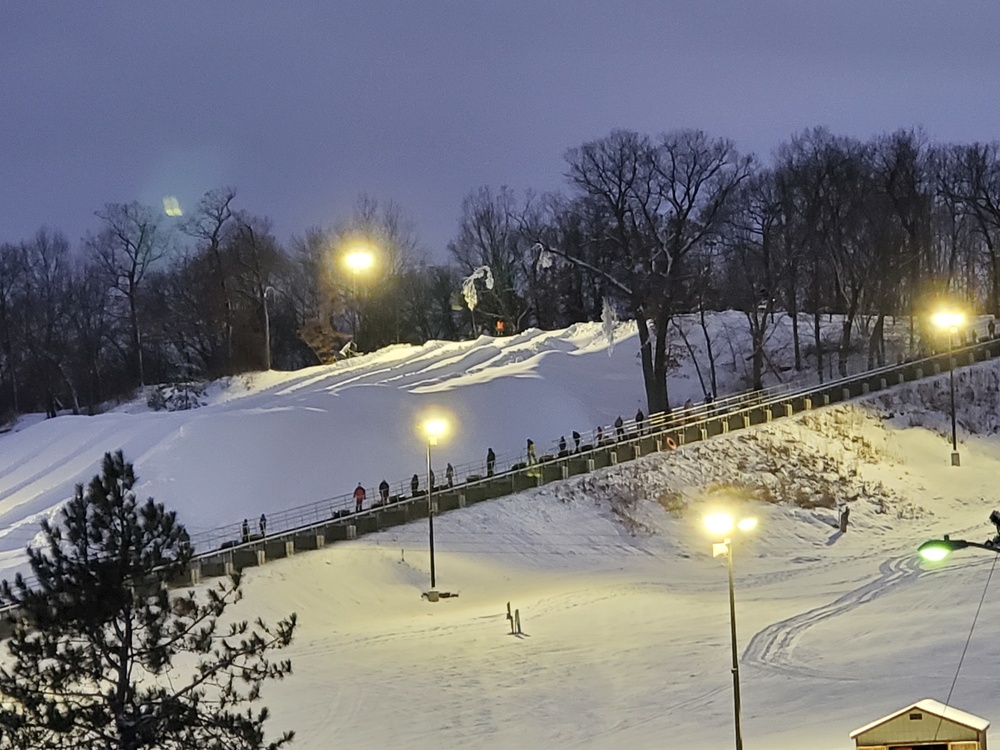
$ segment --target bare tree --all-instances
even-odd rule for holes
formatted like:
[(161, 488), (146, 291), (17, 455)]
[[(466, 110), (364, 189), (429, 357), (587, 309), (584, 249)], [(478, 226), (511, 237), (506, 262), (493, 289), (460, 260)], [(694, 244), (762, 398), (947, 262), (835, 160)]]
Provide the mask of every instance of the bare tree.
[(449, 245), (449, 250), (464, 276), (469, 276), (475, 269), (485, 266), (490, 269), (494, 280), (493, 288), (480, 290), (478, 311), (494, 321), (503, 320), (519, 331), (531, 308), (527, 300), (529, 278), (527, 257), (530, 243), (521, 231), (522, 214), (512, 190), (505, 186), (496, 191), (488, 187), (481, 187), (466, 196), (463, 201), (458, 236)]
[(265, 296), (269, 288), (283, 288), (280, 278), (288, 265), (288, 258), (273, 235), (269, 221), (238, 212), (236, 219), (236, 227), (225, 251), (231, 256), (233, 269), (232, 288), (240, 302), (240, 324), (244, 348), (240, 357), (241, 364), (250, 367), (267, 368), (270, 358), (270, 337), (264, 326), (269, 324), (265, 311), (267, 302)]
[(87, 243), (94, 258), (104, 272), (108, 285), (124, 298), (132, 335), (133, 354), (139, 383), (145, 385), (142, 345), (142, 333), (139, 307), (141, 286), (152, 266), (166, 255), (169, 249), (169, 239), (160, 226), (158, 215), (151, 209), (134, 202), (126, 204), (107, 204), (103, 210), (95, 213), (105, 226), (97, 235), (88, 237)]
[(9, 412), (19, 412), (19, 388), (20, 364), (23, 359), (23, 352), (15, 346), (17, 333), (17, 317), (19, 312), (18, 293), (23, 284), (23, 278), (26, 271), (26, 263), (23, 246), (5, 243), (0, 246), (0, 383), (3, 399), (0, 403), (0, 419), (5, 418)]
[(662, 136), (658, 143), (632, 131), (614, 131), (610, 136), (571, 150), (567, 155), (571, 183), (606, 207), (610, 220), (606, 238), (615, 252), (593, 264), (574, 256), (572, 260), (603, 276), (628, 306), (637, 323), (648, 410), (653, 413), (669, 410), (667, 383), (667, 331), (672, 316), (679, 310), (689, 281), (697, 276), (698, 261), (685, 268), (688, 260), (715, 243), (736, 189), (751, 173), (752, 159), (738, 154), (730, 141), (710, 138), (701, 131), (679, 131)]
[(75, 379), (69, 363), (72, 266), (69, 253), (69, 244), (64, 236), (43, 229), (36, 234), (33, 240), (22, 245), (25, 268), (20, 302), (21, 320), (20, 345), (28, 356), (27, 369), (35, 390), (40, 395), (49, 416), (55, 416), (60, 402), (59, 393), (68, 395), (74, 413), (79, 413), (79, 403)]
[(234, 188), (223, 188), (209, 192), (204, 195), (195, 211), (182, 227), (183, 231), (199, 243), (198, 252), (203, 253), (209, 258), (211, 271), (218, 293), (218, 301), (222, 309), (222, 325), (224, 330), (226, 358), (224, 372), (233, 373), (233, 292), (230, 288), (230, 270), (223, 249), (231, 239), (236, 223), (232, 205), (237, 193)]
[(773, 172), (765, 172), (757, 175), (745, 184), (739, 194), (738, 210), (733, 212), (729, 221), (730, 228), (723, 240), (728, 272), (726, 302), (744, 313), (749, 327), (752, 349), (751, 383), (753, 388), (762, 390), (765, 358), (765, 344), (774, 324), (778, 253), (776, 249), (781, 240), (783, 214), (781, 197)]

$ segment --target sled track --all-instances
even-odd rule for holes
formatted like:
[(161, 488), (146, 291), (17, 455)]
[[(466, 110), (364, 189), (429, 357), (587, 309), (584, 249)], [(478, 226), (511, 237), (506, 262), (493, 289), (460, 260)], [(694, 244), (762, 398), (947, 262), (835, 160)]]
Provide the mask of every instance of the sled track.
[(803, 666), (794, 659), (795, 646), (808, 629), (831, 618), (838, 617), (874, 600), (899, 585), (913, 581), (923, 573), (919, 565), (919, 560), (913, 553), (888, 560), (880, 565), (878, 576), (868, 583), (841, 596), (828, 604), (772, 624), (754, 635), (743, 654), (743, 663), (790, 675), (850, 681), (858, 679), (853, 677), (839, 677)]

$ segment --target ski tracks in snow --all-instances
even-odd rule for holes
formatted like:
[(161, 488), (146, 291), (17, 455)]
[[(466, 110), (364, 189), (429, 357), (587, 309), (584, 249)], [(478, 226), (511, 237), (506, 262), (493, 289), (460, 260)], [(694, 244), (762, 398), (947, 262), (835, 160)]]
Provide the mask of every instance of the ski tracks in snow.
[(810, 668), (796, 661), (794, 650), (802, 637), (810, 628), (825, 621), (848, 613), (888, 592), (895, 587), (913, 581), (922, 574), (918, 557), (912, 553), (885, 561), (880, 566), (878, 576), (864, 585), (841, 596), (830, 603), (772, 624), (755, 634), (744, 651), (741, 661), (745, 664), (796, 676), (852, 681), (859, 678), (833, 675), (824, 671)]

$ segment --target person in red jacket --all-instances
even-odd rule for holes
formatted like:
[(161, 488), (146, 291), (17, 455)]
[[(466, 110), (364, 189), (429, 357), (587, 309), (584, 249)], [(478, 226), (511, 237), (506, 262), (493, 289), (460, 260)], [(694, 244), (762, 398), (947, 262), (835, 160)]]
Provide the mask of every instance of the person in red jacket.
[(366, 498), (366, 491), (360, 482), (359, 482), (353, 494), (356, 505), (356, 513), (360, 513), (363, 507), (363, 503)]

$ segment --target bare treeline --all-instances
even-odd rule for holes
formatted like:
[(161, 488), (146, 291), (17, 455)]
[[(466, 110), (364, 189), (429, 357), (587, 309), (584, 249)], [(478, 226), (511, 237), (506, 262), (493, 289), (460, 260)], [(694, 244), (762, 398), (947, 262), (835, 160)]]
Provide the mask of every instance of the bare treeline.
[[(239, 209), (234, 189), (210, 191), (187, 217), (177, 222), (136, 203), (107, 205), (97, 213), (99, 228), (74, 246), (58, 232), (42, 229), (31, 239), (0, 244), (0, 417), (33, 410), (91, 412), (145, 384), (227, 375), (269, 367), (292, 369), (333, 360), (353, 336), (361, 349), (489, 332), (558, 327), (600, 318), (606, 301), (622, 316), (636, 319), (649, 411), (670, 408), (667, 384), (671, 322), (678, 314), (730, 308), (744, 312), (754, 348), (752, 381), (760, 386), (767, 335), (776, 310), (787, 311), (793, 323), (796, 368), (835, 366), (846, 374), (848, 352), (864, 346), (872, 366), (884, 360), (883, 324), (888, 316), (910, 316), (912, 349), (919, 346), (921, 314), (944, 299), (975, 312), (1000, 313), (1000, 145), (933, 144), (918, 131), (906, 130), (863, 141), (815, 129), (791, 138), (766, 163), (700, 131), (675, 131), (656, 138), (623, 129), (567, 151), (565, 192), (517, 196), (508, 188), (475, 190), (465, 197), (448, 264), (428, 264), (412, 225), (397, 207), (362, 197), (351, 216), (331, 231), (310, 230), (283, 246), (266, 220)], [(379, 255), (371, 273), (353, 275), (341, 261), (344, 252), (361, 242)], [(479, 282), (477, 307), (470, 311), (461, 292), (462, 281), (483, 265), (491, 268), (492, 289)], [(842, 314), (842, 337), (831, 346), (820, 339), (820, 314)]]

